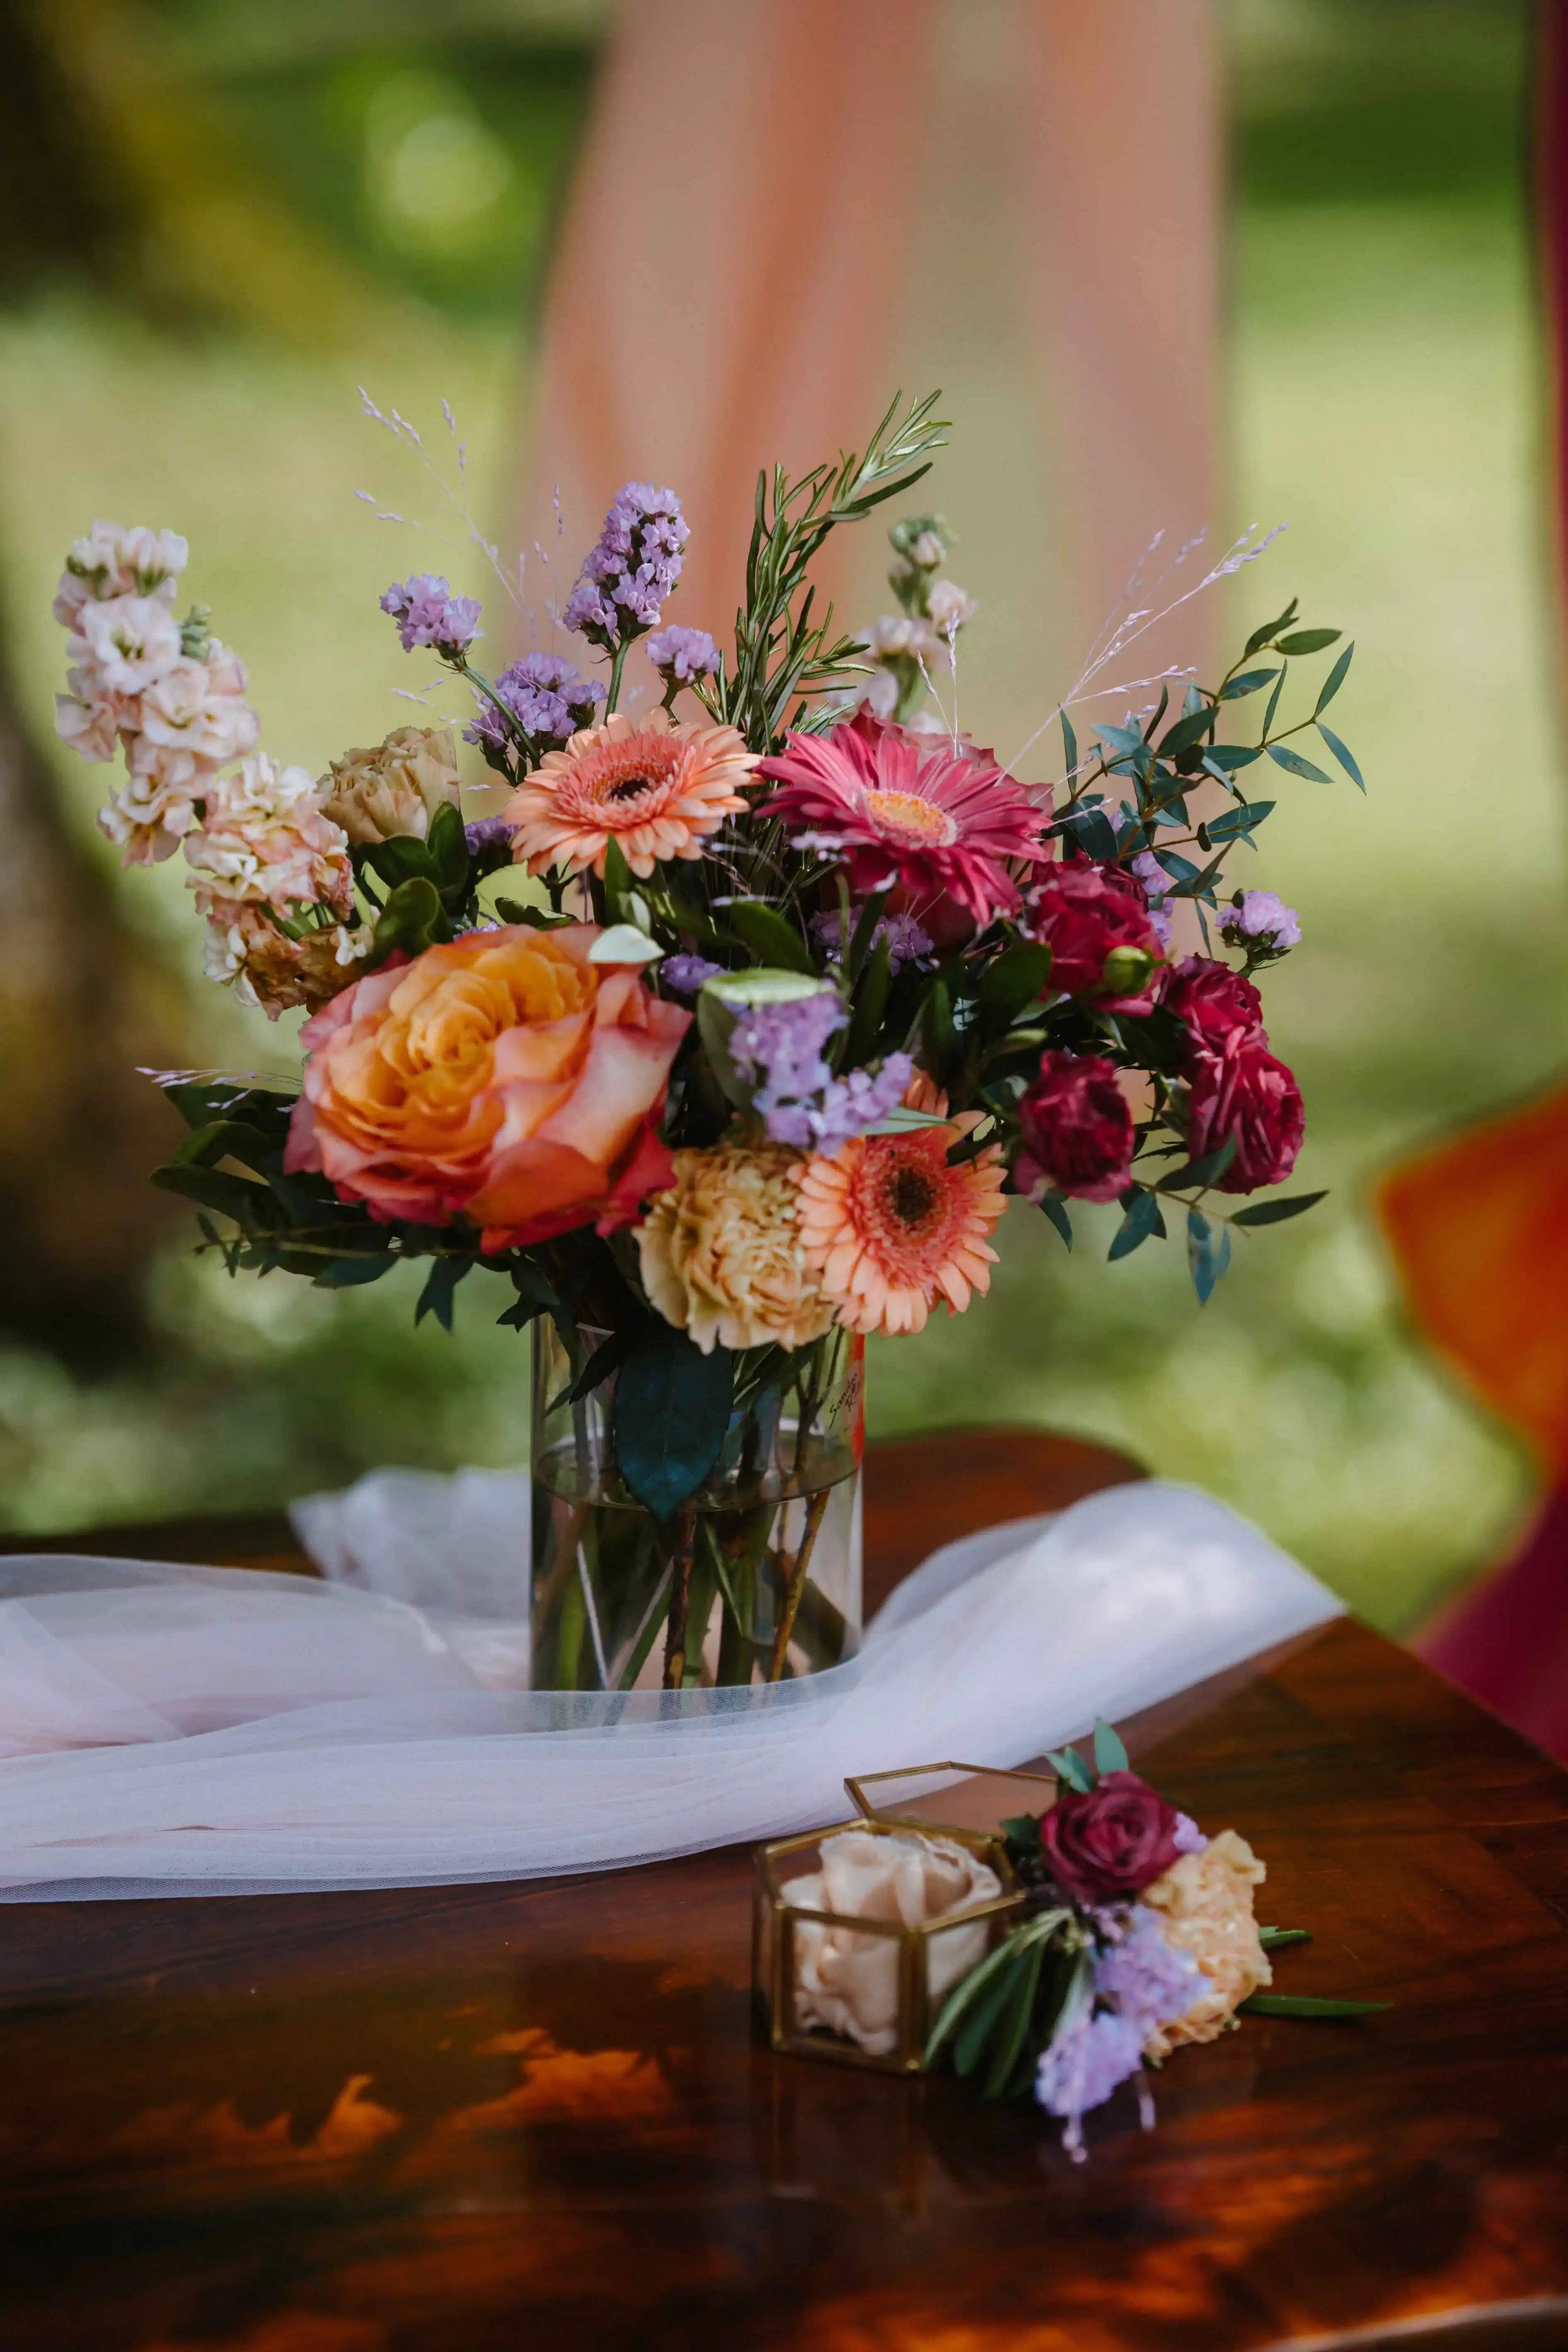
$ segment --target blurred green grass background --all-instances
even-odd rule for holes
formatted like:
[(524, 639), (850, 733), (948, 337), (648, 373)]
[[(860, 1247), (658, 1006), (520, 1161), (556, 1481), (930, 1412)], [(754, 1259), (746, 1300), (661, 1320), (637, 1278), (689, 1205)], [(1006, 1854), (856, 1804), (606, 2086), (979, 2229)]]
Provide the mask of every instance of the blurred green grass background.
[[(1559, 1070), (1565, 982), (1562, 795), (1546, 562), (1543, 445), (1524, 160), (1529, 63), (1524, 0), (1242, 0), (1226, 14), (1234, 129), (1230, 401), (1234, 523), (1289, 516), (1291, 532), (1231, 605), (1241, 631), (1299, 593), (1308, 619), (1342, 623), (1360, 648), (1339, 709), (1371, 788), (1295, 786), (1269, 826), (1254, 877), (1300, 908), (1308, 943), (1270, 982), (1269, 1027), (1308, 1096), (1302, 1185), (1333, 1189), (1309, 1220), (1255, 1238), (1201, 1315), (1173, 1247), (1102, 1265), (1115, 1212), (1086, 1212), (1070, 1259), (1041, 1220), (1013, 1212), (992, 1300), (915, 1342), (875, 1348), (868, 1396), (873, 1433), (992, 1418), (1031, 1420), (1120, 1443), (1162, 1473), (1208, 1486), (1257, 1518), (1380, 1624), (1401, 1630), (1499, 1549), (1530, 1496), (1526, 1465), (1410, 1340), (1365, 1204), (1376, 1171), (1417, 1140)], [(374, 605), (388, 576), (447, 556), (376, 523), (352, 493), (363, 485), (405, 513), (436, 511), (393, 441), (359, 415), (356, 380), (427, 426), (448, 398), (468, 438), (477, 512), (500, 519), (518, 458), (530, 362), (524, 316), (588, 92), (598, 11), (488, 8), (330, 10), (172, 0), (155, 15), (171, 62), (322, 247), (349, 257), (373, 324), (330, 338), (138, 323), (104, 301), (57, 290), (0, 318), (0, 536), (13, 657), (28, 717), (47, 738), (60, 646), (47, 607), (61, 549), (97, 513), (174, 525), (192, 541), (191, 587), (248, 662), (267, 747), (312, 768), (413, 715), (394, 690), (424, 683)], [(479, 1280), (459, 1294), (456, 1338), (414, 1329), (399, 1277), (359, 1295), (226, 1280), (174, 1228), (153, 1276), (153, 1354), (132, 1372), (86, 1381), (35, 1349), (0, 1350), (0, 1518), (21, 1528), (268, 1503), (384, 1463), (510, 1462), (526, 1448), (527, 1357)], [(183, 1058), (285, 1067), (290, 1042), (199, 981), (199, 937), (174, 866), (125, 877), (121, 903), (182, 982)], [(1000, 742), (1032, 706), (1017, 680), (964, 716)], [(102, 777), (60, 755), (59, 791), (86, 838)], [(1006, 552), (988, 550), (985, 602), (1006, 601)], [(972, 445), (954, 480), (986, 462)]]

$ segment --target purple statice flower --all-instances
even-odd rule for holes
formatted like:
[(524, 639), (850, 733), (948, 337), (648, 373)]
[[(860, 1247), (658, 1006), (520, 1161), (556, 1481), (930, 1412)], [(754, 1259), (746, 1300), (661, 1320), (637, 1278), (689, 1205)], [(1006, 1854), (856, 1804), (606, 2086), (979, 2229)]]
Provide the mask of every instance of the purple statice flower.
[(844, 1142), (880, 1122), (901, 1100), (913, 1070), (908, 1055), (890, 1054), (876, 1074), (861, 1068), (835, 1078), (823, 1054), (828, 1040), (844, 1024), (847, 1015), (835, 992), (826, 991), (780, 1004), (759, 1007), (742, 1015), (731, 1033), (729, 1049), (739, 1073), (753, 1087), (752, 1108), (763, 1117), (767, 1134), (774, 1141), (832, 1157)]
[(1173, 886), (1152, 851), (1143, 851), (1131, 859), (1131, 869), (1142, 885), (1146, 898), (1149, 920), (1162, 950), (1168, 949), (1172, 925), (1170, 897)]
[(1132, 1905), (1121, 1937), (1100, 1948), (1094, 1963), (1093, 1979), (1097, 1996), (1137, 2026), (1141, 2042), (1154, 2029), (1184, 2015), (1205, 1988), (1205, 1974), (1191, 1954), (1165, 1941), (1156, 1915), (1145, 1906)]
[(681, 515), (679, 500), (671, 490), (636, 481), (623, 484), (612, 503), (598, 541), (588, 553), (562, 617), (564, 625), (610, 652), (658, 625), (662, 603), (679, 582), (689, 529)]
[(1104, 2010), (1095, 2014), (1081, 2013), (1057, 2036), (1038, 2058), (1035, 2095), (1041, 2106), (1065, 2120), (1064, 2145), (1075, 2161), (1083, 2161), (1082, 2116), (1108, 2100), (1121, 2084), (1141, 2071), (1142, 2038), (1135, 2019)]
[[(826, 1158), (835, 1157), (841, 1144), (879, 1124), (902, 1101), (914, 1070), (909, 1055), (898, 1051), (886, 1056), (879, 1072), (857, 1069), (831, 1081), (823, 1092), (820, 1108), (806, 1109), (810, 1148)], [(796, 1140), (795, 1137), (779, 1137), (783, 1140)]]
[(822, 1092), (833, 1076), (823, 1053), (828, 1039), (844, 1025), (847, 1016), (837, 994), (829, 989), (811, 995), (745, 1009), (737, 1018), (729, 1039), (729, 1053), (740, 1076), (753, 1087), (753, 1105), (764, 1117), (784, 1105), (803, 1102)]
[(668, 992), (681, 995), (695, 996), (708, 980), (721, 975), (725, 968), (696, 953), (678, 953), (666, 957), (658, 973), (663, 986)]
[(514, 827), (505, 816), (499, 814), (468, 823), (465, 827), (466, 845), (470, 857), (474, 857), (491, 848), (510, 845)]
[[(904, 912), (880, 918), (875, 928), (870, 944), (872, 952), (885, 939), (889, 943), (889, 972), (895, 976), (905, 965), (923, 965), (934, 950), (932, 941), (914, 918)], [(841, 912), (834, 908), (813, 917), (810, 926), (811, 933), (831, 961), (840, 961), (845, 950), (846, 936)], [(861, 909), (852, 907), (849, 918), (849, 937), (853, 935)]]
[(481, 607), (477, 600), (454, 595), (446, 577), (425, 573), (391, 585), (379, 600), (381, 609), (395, 619), (403, 649), (408, 653), (421, 646), (432, 646), (449, 658), (458, 655), (480, 634), (478, 626)]
[[(1065, 2119), (1064, 2145), (1076, 2162), (1083, 2160), (1082, 2116), (1109, 2099), (1121, 2084), (1142, 2074), (1143, 2046), (1154, 2030), (1184, 2015), (1202, 1994), (1207, 1979), (1193, 1956), (1165, 1942), (1156, 1914), (1136, 1903), (1125, 1909), (1097, 1911), (1094, 1923), (1103, 1937), (1092, 1965), (1092, 2007), (1078, 2011), (1039, 2058), (1036, 2086), (1037, 2103)], [(1145, 2084), (1141, 2083), (1140, 2111), (1144, 2128), (1152, 2127), (1154, 2110)]]
[(473, 724), (464, 730), (465, 740), (500, 751), (508, 745), (509, 730), (496, 700), (502, 704), (523, 732), (535, 741), (563, 746), (577, 730), (592, 724), (595, 704), (605, 698), (605, 688), (584, 677), (574, 663), (546, 652), (532, 652), (510, 664), (495, 681), (495, 699), (476, 691), (478, 712)]
[(1221, 925), (1222, 936), (1232, 944), (1245, 945), (1254, 952), (1279, 955), (1300, 943), (1302, 936), (1299, 917), (1276, 893), (1258, 890), (1239, 894), (1234, 907), (1226, 910)]
[(659, 629), (648, 638), (647, 652), (652, 665), (665, 679), (667, 687), (689, 684), (696, 678), (717, 671), (721, 653), (714, 638), (704, 630), (674, 625)]
[(1206, 1850), (1209, 1840), (1191, 1817), (1178, 1811), (1173, 1837), (1178, 1853), (1184, 1855), (1201, 1853)]

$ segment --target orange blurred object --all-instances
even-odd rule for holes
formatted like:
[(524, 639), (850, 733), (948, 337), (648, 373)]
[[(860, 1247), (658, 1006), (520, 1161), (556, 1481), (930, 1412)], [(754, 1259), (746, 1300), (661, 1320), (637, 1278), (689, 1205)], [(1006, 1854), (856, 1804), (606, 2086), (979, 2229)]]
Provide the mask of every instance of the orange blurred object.
[(1568, 1086), (1522, 1108), (1489, 1120), (1393, 1172), (1381, 1188), (1379, 1206), (1413, 1314), (1426, 1336), (1492, 1409), (1527, 1435), (1550, 1475), (1568, 1475)]
[(1529, 1439), (1552, 1485), (1544, 1506), (1514, 1557), (1461, 1598), (1422, 1634), (1417, 1645), (1427, 1661), (1562, 1760), (1568, 1760), (1568, 1086), (1522, 1108), (1493, 1118), (1392, 1173), (1382, 1187), (1379, 1204), (1414, 1316), (1436, 1348), (1490, 1407)]

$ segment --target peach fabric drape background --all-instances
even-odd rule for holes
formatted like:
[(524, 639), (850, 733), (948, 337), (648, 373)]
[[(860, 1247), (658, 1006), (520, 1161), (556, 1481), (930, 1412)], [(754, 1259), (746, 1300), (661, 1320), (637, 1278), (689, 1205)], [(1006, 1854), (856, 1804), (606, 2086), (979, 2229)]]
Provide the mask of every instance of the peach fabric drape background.
[[(1217, 47), (1210, 0), (628, 0), (614, 29), (548, 295), (519, 541), (551, 553), (550, 573), (533, 572), (541, 640), (619, 480), (652, 477), (679, 490), (693, 532), (675, 618), (726, 631), (738, 595), (757, 467), (776, 458), (796, 467), (860, 442), (894, 387), (943, 383), (946, 415), (994, 416), (998, 346), (1024, 318), (1019, 479), (1039, 483), (1044, 512), (1012, 508), (1010, 525), (1048, 542), (1051, 671), (1066, 683), (1152, 532), (1163, 526), (1171, 548), (1214, 516), (1221, 175)], [(867, 556), (847, 537), (821, 568), (829, 593), (875, 593)], [(1201, 649), (1207, 599), (1173, 639), (1140, 648), (1140, 672)], [(951, 103), (956, 71), (988, 47), (1000, 61), (979, 108)], [(977, 289), (1003, 332), (958, 338), (945, 322), (973, 309)]]

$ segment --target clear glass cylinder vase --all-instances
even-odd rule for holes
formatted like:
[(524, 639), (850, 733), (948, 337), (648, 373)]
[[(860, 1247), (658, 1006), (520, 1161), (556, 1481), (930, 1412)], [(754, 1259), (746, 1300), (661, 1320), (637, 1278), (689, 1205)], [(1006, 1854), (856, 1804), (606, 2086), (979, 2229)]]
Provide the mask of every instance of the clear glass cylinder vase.
[(535, 1689), (581, 1691), (683, 1690), (777, 1683), (841, 1664), (858, 1651), (861, 1627), (861, 1465), (863, 1452), (863, 1340), (837, 1329), (800, 1351), (770, 1350), (766, 1366), (743, 1369), (721, 1455), (700, 1487), (664, 1523), (629, 1491), (616, 1464), (616, 1374), (574, 1400), (571, 1391), (605, 1333), (581, 1325), (570, 1344), (546, 1317), (533, 1324), (531, 1684)]

